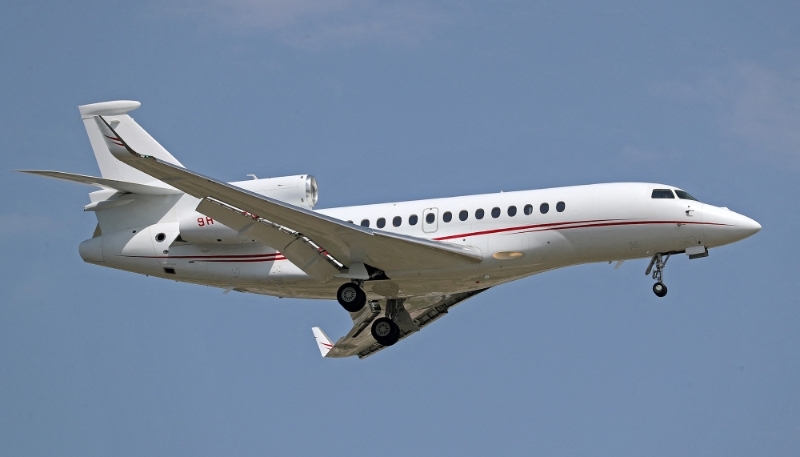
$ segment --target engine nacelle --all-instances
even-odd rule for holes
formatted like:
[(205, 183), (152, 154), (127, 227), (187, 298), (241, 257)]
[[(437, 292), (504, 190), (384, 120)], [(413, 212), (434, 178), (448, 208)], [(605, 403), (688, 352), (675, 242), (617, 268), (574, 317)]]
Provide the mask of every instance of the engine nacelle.
[[(315, 178), (310, 175), (299, 175), (285, 177), (258, 179), (229, 183), (249, 191), (277, 200), (297, 206), (312, 209), (318, 201), (318, 188)], [(178, 222), (181, 240), (191, 243), (241, 243), (252, 242), (251, 238), (246, 235), (239, 237), (238, 232), (211, 218), (196, 212)]]
[(316, 204), (318, 200), (318, 188), (316, 180), (312, 175), (298, 175), (294, 176), (248, 180), (229, 183), (255, 193), (297, 206), (312, 209)]

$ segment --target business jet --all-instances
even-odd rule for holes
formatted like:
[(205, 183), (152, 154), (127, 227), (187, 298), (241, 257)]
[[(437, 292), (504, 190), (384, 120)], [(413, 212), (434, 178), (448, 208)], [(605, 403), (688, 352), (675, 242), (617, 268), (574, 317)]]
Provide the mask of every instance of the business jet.
[(611, 183), (313, 210), (318, 200), (317, 181), (309, 174), (225, 183), (187, 169), (127, 114), (141, 104), (123, 99), (78, 107), (100, 170), (101, 178), (57, 171), (25, 170), (21, 172), (96, 186), (83, 210), (94, 212), (98, 222), (92, 237), (78, 246), (84, 262), (161, 278), (216, 287), (229, 291), (311, 299), (335, 299), (352, 317), (352, 329), (334, 343), (318, 326), (311, 329), (323, 357), (365, 357), (394, 344), (448, 313), (451, 307), (494, 286), (558, 268), (595, 262), (616, 262), (617, 267), (629, 259), (650, 258), (645, 274), (654, 278), (653, 292), (660, 298), (668, 294), (663, 272), (670, 256), (684, 253), (692, 260), (708, 256), (709, 250), (747, 238), (760, 230), (758, 222), (723, 207), (702, 203), (685, 191), (669, 185), (648, 183)]

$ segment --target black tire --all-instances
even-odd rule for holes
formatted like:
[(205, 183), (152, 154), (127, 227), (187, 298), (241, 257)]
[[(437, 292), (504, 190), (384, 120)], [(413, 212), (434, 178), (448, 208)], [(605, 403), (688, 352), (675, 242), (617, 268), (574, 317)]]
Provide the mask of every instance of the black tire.
[(654, 284), (653, 289), (654, 294), (659, 297), (663, 297), (666, 296), (667, 292), (667, 288), (663, 283), (659, 282), (658, 282)]
[(386, 317), (381, 317), (374, 320), (371, 329), (371, 333), (374, 339), (380, 344), (384, 346), (390, 346), (394, 344), (399, 340), (400, 334), (399, 328), (395, 322)]
[(337, 290), (337, 300), (344, 309), (352, 313), (360, 311), (366, 303), (366, 294), (356, 283), (345, 283)]

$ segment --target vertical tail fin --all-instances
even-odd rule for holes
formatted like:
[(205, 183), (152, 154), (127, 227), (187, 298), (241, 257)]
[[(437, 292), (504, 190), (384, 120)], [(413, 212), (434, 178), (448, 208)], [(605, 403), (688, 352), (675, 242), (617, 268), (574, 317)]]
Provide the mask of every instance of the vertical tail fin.
[(319, 349), (323, 358), (326, 356), (333, 346), (333, 344), (324, 332), (318, 327), (313, 327), (312, 330)]
[(126, 113), (141, 106), (140, 102), (121, 100), (79, 106), (79, 110), (103, 178), (142, 184), (153, 182), (155, 179), (119, 161), (111, 154), (95, 121), (94, 116), (102, 115), (107, 122), (130, 144), (131, 148), (142, 154), (152, 156), (162, 160), (182, 167), (182, 164), (165, 149)]

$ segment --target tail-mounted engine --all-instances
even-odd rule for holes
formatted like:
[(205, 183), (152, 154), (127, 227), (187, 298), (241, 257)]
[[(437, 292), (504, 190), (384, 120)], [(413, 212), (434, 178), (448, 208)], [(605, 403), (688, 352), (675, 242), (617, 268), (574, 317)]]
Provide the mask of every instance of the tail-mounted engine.
[(273, 178), (257, 179), (229, 183), (236, 186), (267, 197), (294, 205), (306, 208), (311, 209), (316, 205), (318, 198), (318, 189), (316, 179), (310, 175), (299, 175), (293, 176)]

